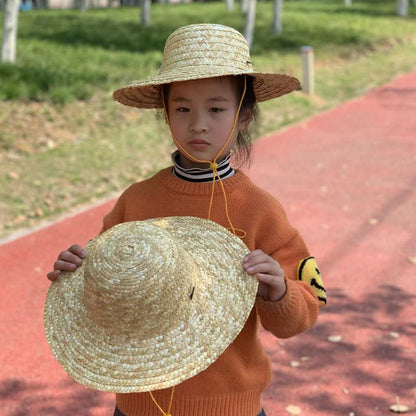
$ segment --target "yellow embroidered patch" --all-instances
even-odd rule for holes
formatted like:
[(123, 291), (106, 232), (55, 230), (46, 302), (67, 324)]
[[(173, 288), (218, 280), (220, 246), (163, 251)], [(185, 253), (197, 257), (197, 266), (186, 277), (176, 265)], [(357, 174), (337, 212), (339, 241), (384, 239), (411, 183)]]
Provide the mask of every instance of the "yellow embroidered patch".
[(322, 305), (325, 305), (327, 301), (326, 293), (318, 266), (316, 261), (314, 257), (309, 257), (304, 259), (300, 262), (298, 267), (297, 272), (298, 279), (306, 282), (310, 284), (314, 291), (318, 299)]

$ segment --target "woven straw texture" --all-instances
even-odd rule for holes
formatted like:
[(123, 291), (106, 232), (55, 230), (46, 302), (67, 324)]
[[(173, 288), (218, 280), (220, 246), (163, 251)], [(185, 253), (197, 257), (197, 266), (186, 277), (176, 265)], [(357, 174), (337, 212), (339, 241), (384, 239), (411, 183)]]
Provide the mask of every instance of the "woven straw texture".
[(159, 74), (151, 78), (141, 81), (135, 81), (128, 86), (117, 90), (113, 94), (114, 99), (125, 105), (142, 108), (162, 108), (163, 104), (160, 93), (160, 85), (175, 82), (223, 76), (247, 74), (253, 77), (253, 82), (256, 99), (259, 102), (278, 97), (296, 90), (300, 89), (300, 83), (296, 78), (282, 74), (266, 74), (254, 72), (247, 43), (242, 34), (230, 27), (213, 24), (197, 24), (182, 27), (173, 32), (166, 41)]
[(201, 372), (214, 362), (241, 331), (254, 304), (258, 281), (243, 270), (242, 259), (249, 251), (242, 241), (223, 227), (209, 220), (190, 217), (168, 217), (119, 224), (91, 241), (87, 246), (88, 257), (76, 272), (61, 274), (58, 280), (52, 283), (48, 292), (44, 312), (44, 320), (46, 336), (54, 356), (68, 374), (80, 383), (98, 390), (124, 393), (148, 391), (171, 387)]

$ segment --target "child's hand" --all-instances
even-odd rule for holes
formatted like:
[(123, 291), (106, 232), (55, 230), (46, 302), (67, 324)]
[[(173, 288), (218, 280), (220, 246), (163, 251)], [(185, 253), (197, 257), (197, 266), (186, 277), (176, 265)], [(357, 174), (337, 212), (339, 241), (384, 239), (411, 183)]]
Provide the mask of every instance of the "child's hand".
[(286, 294), (286, 286), (284, 278), (284, 272), (279, 263), (271, 257), (266, 254), (261, 250), (254, 250), (243, 259), (243, 264), (247, 272), (252, 275), (255, 275), (259, 282), (257, 296), (269, 301), (278, 301)]
[(67, 250), (62, 251), (59, 255), (57, 260), (54, 264), (54, 271), (48, 272), (47, 276), (49, 280), (53, 281), (57, 279), (62, 271), (75, 271), (78, 267), (82, 265), (83, 259), (85, 259), (87, 255), (86, 251), (79, 245), (73, 245)]

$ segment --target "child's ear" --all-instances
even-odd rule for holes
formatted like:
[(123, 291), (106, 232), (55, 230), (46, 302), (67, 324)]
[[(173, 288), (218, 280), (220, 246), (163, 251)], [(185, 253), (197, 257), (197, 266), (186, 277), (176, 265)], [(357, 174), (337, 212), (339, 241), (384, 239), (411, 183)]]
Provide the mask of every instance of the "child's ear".
[(246, 109), (240, 114), (239, 119), (239, 130), (244, 130), (248, 128), (253, 119), (253, 114), (251, 110), (250, 109)]

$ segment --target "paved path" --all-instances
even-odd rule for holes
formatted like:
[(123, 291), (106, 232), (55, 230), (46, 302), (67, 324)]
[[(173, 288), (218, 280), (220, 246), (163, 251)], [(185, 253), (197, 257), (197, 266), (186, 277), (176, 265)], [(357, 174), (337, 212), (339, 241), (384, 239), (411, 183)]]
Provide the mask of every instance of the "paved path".
[[(318, 258), (328, 291), (329, 305), (322, 311), (319, 323), (309, 332), (290, 340), (280, 341), (263, 332), (262, 339), (273, 362), (274, 373), (272, 382), (265, 394), (264, 405), (269, 416), (287, 415), (287, 405), (298, 406), (302, 415), (355, 416), (389, 415), (389, 405), (397, 401), (408, 406), (411, 414), (416, 414), (416, 115), (416, 70), (366, 95), (260, 141), (255, 145), (255, 162), (249, 172), (253, 180), (276, 196), (283, 203), (292, 222), (300, 229), (313, 253)], [(0, 416), (109, 416), (113, 406), (112, 395), (98, 393), (79, 386), (66, 375), (51, 355), (43, 334), (42, 316), (44, 299), (49, 284), (45, 277), (58, 251), (74, 242), (84, 244), (100, 230), (102, 216), (113, 206), (112, 201), (0, 246), (1, 317), (0, 322)], [(330, 336), (337, 336), (338, 343), (329, 341)]]

